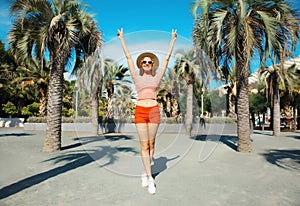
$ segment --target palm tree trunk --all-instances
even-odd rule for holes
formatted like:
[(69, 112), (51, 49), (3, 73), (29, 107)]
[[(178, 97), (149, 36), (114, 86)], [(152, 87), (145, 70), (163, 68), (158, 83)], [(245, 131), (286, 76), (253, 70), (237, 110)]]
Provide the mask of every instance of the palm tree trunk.
[(40, 87), (40, 91), (41, 97), (39, 101), (39, 115), (40, 117), (44, 117), (45, 115), (47, 102), (46, 104), (46, 97), (45, 93), (47, 93), (42, 89)]
[(112, 120), (113, 118), (113, 98), (114, 90), (114, 86), (112, 82), (111, 83), (110, 81), (109, 86), (107, 90), (108, 96), (108, 103), (106, 117), (108, 120)]
[(64, 56), (58, 52), (57, 48), (56, 51), (50, 56), (53, 57), (49, 60), (53, 63), (52, 64), (50, 71), (49, 85), (48, 98), (47, 121), (47, 125), (46, 134), (43, 150), (49, 152), (57, 151), (61, 150), (61, 129), (62, 115), (61, 117), (62, 111), (62, 99), (63, 83), (64, 61)]
[(231, 118), (236, 118), (236, 114), (235, 109), (236, 105), (235, 107), (235, 99), (233, 93), (232, 95), (232, 90), (229, 94), (229, 112), (228, 116)]
[[(237, 127), (238, 141), (238, 145), (237, 150), (240, 152), (251, 152), (252, 148), (251, 147), (250, 130), (249, 111), (248, 88), (248, 81), (243, 81), (245, 82), (239, 82), (240, 86), (239, 91), (237, 94), (237, 106), (238, 112), (237, 116), (238, 122)], [(246, 76), (248, 76), (247, 73)]]
[(243, 40), (243, 34), (241, 34), (239, 43), (237, 46), (237, 52), (236, 63), (237, 71), (236, 69), (237, 79), (237, 121), (238, 119), (237, 127), (238, 143), (237, 147), (237, 151), (242, 152), (251, 152), (252, 150), (250, 134), (249, 104), (248, 85), (248, 80), (249, 64), (246, 59), (247, 59), (245, 50), (245, 45)]
[(280, 101), (278, 85), (277, 87), (276, 85), (277, 89), (276, 87), (274, 91), (273, 104), (273, 136), (279, 136), (280, 134)]
[(186, 134), (190, 136), (191, 136), (192, 125), (193, 119), (193, 84), (188, 84), (187, 87), (187, 96), (186, 113), (186, 122), (185, 120), (186, 128)]
[(109, 119), (113, 119), (113, 102), (111, 97), (108, 97), (108, 102), (107, 107), (106, 118)]

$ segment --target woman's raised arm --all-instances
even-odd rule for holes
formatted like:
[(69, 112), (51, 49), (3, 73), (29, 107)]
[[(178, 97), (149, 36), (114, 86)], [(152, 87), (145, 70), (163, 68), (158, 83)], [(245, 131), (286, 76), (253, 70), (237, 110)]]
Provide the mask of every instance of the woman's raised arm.
[(176, 40), (177, 36), (176, 30), (172, 29), (172, 37), (170, 43), (169, 48), (168, 50), (165, 58), (160, 71), (158, 75), (161, 77), (159, 78), (162, 78), (165, 72), (169, 62), (170, 57), (172, 53), (173, 48), (175, 40)]
[(128, 50), (127, 46), (125, 42), (123, 33), (123, 29), (121, 28), (120, 30), (119, 28), (117, 34), (121, 42), (123, 50), (127, 60), (129, 69), (131, 74), (132, 75), (136, 75), (136, 71), (135, 68), (134, 63), (130, 54)]

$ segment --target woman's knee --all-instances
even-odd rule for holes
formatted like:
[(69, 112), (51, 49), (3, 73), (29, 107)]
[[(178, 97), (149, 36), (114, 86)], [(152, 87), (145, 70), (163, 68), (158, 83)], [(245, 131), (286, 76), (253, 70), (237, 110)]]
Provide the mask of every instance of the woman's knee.
[(141, 148), (141, 150), (144, 151), (149, 151), (150, 147), (149, 141), (142, 141), (140, 142)]
[(149, 145), (150, 149), (154, 149), (155, 143), (155, 138), (151, 139), (150, 138)]

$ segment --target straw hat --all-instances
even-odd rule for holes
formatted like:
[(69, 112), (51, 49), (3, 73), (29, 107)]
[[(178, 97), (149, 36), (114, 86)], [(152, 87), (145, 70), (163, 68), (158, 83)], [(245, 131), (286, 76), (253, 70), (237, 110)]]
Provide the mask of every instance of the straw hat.
[(152, 59), (153, 63), (152, 67), (155, 71), (157, 69), (159, 65), (159, 61), (158, 57), (154, 54), (150, 52), (146, 52), (141, 54), (137, 57), (136, 63), (139, 69), (140, 68), (141, 70), (142, 66), (142, 61), (144, 58), (145, 57), (150, 57)]

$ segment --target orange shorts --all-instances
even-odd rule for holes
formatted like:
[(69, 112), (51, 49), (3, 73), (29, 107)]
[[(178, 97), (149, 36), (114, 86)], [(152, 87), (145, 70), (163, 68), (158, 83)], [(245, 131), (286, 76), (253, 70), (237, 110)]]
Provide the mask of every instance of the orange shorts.
[(157, 105), (150, 107), (145, 107), (137, 105), (136, 104), (135, 113), (135, 124), (142, 123), (148, 123), (159, 124), (160, 122), (160, 111), (158, 105)]

